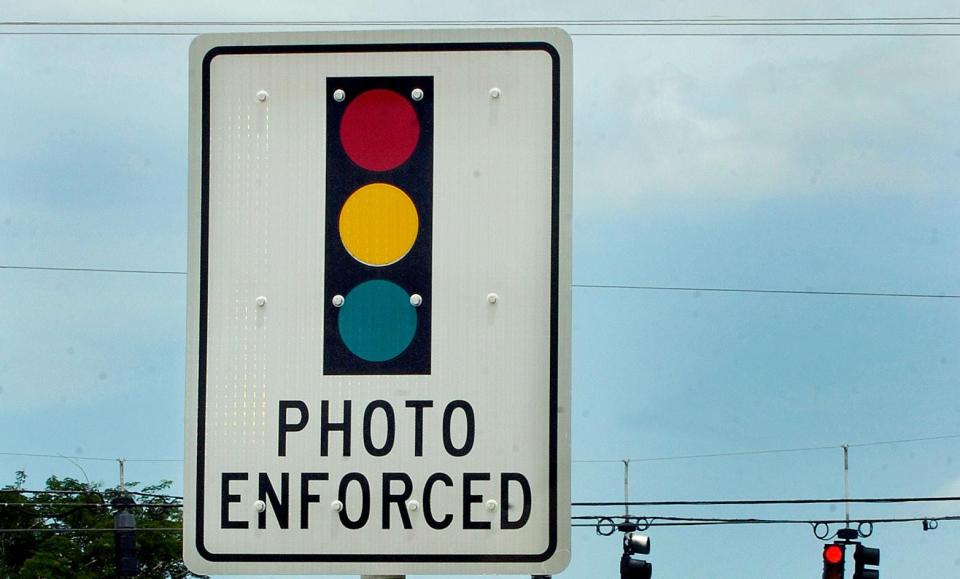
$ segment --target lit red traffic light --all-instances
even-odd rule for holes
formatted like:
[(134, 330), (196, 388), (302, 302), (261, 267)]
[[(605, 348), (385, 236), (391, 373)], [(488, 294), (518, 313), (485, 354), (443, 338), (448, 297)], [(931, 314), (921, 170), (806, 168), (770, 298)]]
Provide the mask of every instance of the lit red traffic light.
[(823, 570), (822, 579), (844, 579), (844, 570), (845, 548), (842, 544), (834, 544), (825, 544), (822, 552), (823, 566)]
[(841, 563), (844, 559), (844, 549), (838, 545), (828, 545), (824, 548), (823, 555), (824, 561), (831, 564)]

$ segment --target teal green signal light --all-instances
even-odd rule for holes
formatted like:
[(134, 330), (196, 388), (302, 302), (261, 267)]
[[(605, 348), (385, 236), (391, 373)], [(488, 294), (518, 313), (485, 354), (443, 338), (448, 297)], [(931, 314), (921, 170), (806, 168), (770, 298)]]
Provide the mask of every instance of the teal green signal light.
[(352, 353), (363, 360), (371, 362), (383, 362), (394, 358), (402, 353), (410, 344), (414, 337), (417, 327), (417, 309), (411, 305), (410, 297), (405, 290), (396, 284), (385, 280), (371, 280), (362, 283), (353, 288), (345, 298), (338, 317), (338, 329), (343, 342)]

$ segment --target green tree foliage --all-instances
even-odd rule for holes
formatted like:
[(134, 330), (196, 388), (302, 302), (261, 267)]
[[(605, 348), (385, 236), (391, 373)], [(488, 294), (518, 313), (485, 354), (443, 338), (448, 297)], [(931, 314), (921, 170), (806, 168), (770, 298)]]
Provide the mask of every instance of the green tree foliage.
[[(106, 489), (70, 478), (50, 477), (40, 492), (25, 491), (26, 474), (18, 472), (14, 484), (0, 488), (0, 555), (0, 578), (55, 579), (70, 577), (78, 579), (104, 579), (117, 577), (116, 554), (113, 529), (115, 508), (110, 504), (121, 495), (117, 489)], [(162, 481), (157, 484), (140, 487), (139, 483), (128, 483), (127, 488), (137, 505), (129, 510), (135, 514), (137, 529), (143, 529), (136, 533), (137, 553), (142, 578), (158, 579), (200, 577), (188, 571), (182, 562), (182, 515), (177, 498), (163, 494), (171, 487), (171, 481)]]

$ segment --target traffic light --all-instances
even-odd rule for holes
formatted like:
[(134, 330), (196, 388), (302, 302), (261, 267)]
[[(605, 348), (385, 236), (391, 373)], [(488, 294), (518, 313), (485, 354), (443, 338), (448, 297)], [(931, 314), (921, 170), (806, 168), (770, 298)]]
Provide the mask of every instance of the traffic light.
[(623, 546), (624, 552), (621, 558), (620, 567), (620, 573), (621, 579), (650, 579), (652, 575), (652, 564), (644, 560), (634, 559), (630, 556), (633, 554), (649, 554), (650, 550), (650, 537), (631, 532), (624, 535)]
[(430, 374), (431, 365), (431, 314), (433, 163), (433, 77), (332, 77), (327, 79), (327, 100), (325, 226), (324, 374)]
[(822, 552), (823, 566), (823, 570), (822, 579), (843, 579), (844, 575), (845, 545), (838, 543), (825, 544)]
[(871, 548), (858, 544), (856, 547), (854, 555), (855, 565), (855, 571), (852, 579), (879, 579), (879, 569), (867, 569), (866, 566), (878, 566), (880, 559), (880, 550), (876, 548)]
[(117, 575), (122, 577), (127, 576), (135, 576), (139, 574), (139, 566), (136, 554), (136, 542), (135, 533), (136, 523), (134, 515), (127, 509), (135, 505), (134, 501), (128, 497), (118, 497), (112, 501), (112, 505), (119, 510), (114, 515), (115, 541), (115, 548)]

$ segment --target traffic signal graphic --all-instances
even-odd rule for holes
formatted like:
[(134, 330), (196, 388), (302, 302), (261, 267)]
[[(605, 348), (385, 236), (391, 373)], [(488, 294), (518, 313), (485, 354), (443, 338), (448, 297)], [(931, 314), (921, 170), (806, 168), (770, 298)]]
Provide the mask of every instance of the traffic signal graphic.
[(433, 77), (331, 77), (327, 81), (324, 355), (324, 375), (430, 374), (431, 364), (432, 201), (433, 193)]
[(823, 570), (822, 579), (844, 579), (845, 548), (843, 544), (825, 544), (822, 552), (823, 564)]

